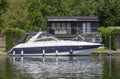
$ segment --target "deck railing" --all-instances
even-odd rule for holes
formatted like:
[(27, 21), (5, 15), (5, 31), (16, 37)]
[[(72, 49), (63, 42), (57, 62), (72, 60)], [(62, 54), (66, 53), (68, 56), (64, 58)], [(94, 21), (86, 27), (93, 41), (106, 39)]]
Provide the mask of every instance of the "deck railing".
[[(71, 30), (66, 30), (66, 31), (71, 31), (71, 33), (70, 34), (67, 34), (66, 32), (62, 32), (62, 30), (60, 29), (59, 30), (61, 30), (61, 32), (62, 32), (61, 34), (55, 34), (55, 31), (56, 31), (55, 28), (48, 27), (48, 32), (52, 33), (51, 32), (56, 35), (57, 37), (61, 39), (64, 39), (64, 40), (85, 40), (85, 41), (90, 41), (90, 42), (101, 42), (101, 36), (100, 33), (97, 31), (97, 27), (91, 27), (91, 31), (86, 33), (83, 32), (82, 27), (79, 27), (79, 28), (78, 27), (71, 27)], [(65, 30), (64, 28), (63, 30)], [(62, 34), (62, 33), (64, 33)]]

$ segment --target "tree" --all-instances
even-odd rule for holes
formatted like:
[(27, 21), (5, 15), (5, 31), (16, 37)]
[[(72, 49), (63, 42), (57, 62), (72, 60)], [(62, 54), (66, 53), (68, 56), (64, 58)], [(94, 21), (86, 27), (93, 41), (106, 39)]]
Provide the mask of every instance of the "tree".
[(44, 4), (41, 9), (41, 11), (44, 17), (45, 16), (66, 16), (64, 15), (68, 16), (69, 14), (70, 9), (69, 8), (67, 4), (66, 5), (65, 0), (42, 0), (42, 4)]
[(0, 16), (4, 13), (5, 13), (8, 6), (8, 2), (7, 4), (6, 0), (0, 0)]
[(120, 17), (119, 19), (120, 15), (120, 9), (119, 11), (120, 7), (120, 4), (119, 6), (120, 2), (119, 0), (99, 0), (98, 3), (99, 5), (97, 7), (97, 15), (98, 15), (101, 22), (100, 24), (106, 26), (112, 25), (116, 25), (116, 26), (120, 25)]
[(8, 5), (9, 5), (7, 9), (6, 10), (6, 11), (1, 17), (3, 21), (3, 24), (4, 28), (9, 27), (16, 28), (25, 29), (25, 28), (27, 25), (27, 20), (26, 20), (28, 13), (27, 9), (27, 5), (26, 0), (7, 0)]
[(8, 6), (8, 2), (7, 4), (6, 0), (0, 0), (0, 35), (1, 37), (1, 33), (3, 26), (3, 21), (1, 17), (3, 13), (4, 14), (5, 13)]
[(38, 30), (40, 28), (45, 29), (44, 25), (45, 27), (45, 20), (41, 12), (42, 4), (41, 5), (41, 0), (33, 0), (35, 1), (31, 1), (30, 0), (28, 9), (29, 13), (28, 17), (29, 23), (29, 27), (30, 25), (29, 31), (30, 29), (33, 30)]
[(46, 29), (46, 24), (47, 26), (46, 21), (46, 17), (49, 16), (68, 16), (69, 14), (69, 9), (67, 5), (64, 1), (65, 0), (33, 0), (35, 1), (30, 1), (29, 4), (29, 11), (28, 9), (29, 13), (29, 19), (30, 25), (33, 30), (38, 30), (40, 28), (44, 29), (42, 30)]
[(40, 28), (44, 30), (45, 30), (47, 25), (46, 21), (46, 17), (49, 16), (91, 16), (95, 15), (99, 17), (100, 21), (100, 25), (103, 26), (116, 25), (120, 25), (120, 5), (120, 0), (0, 0), (0, 12), (1, 10), (0, 16), (1, 14), (0, 21), (0, 28), (2, 28), (2, 29), (7, 27), (18, 28), (23, 29), (27, 31), (35, 31), (39, 29)]

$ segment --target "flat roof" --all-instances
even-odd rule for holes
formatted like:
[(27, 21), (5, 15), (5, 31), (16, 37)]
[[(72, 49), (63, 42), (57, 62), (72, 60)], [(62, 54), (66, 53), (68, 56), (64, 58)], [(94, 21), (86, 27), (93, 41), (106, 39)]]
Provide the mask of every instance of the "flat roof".
[(99, 21), (99, 20), (97, 16), (48, 16), (47, 19), (47, 21)]

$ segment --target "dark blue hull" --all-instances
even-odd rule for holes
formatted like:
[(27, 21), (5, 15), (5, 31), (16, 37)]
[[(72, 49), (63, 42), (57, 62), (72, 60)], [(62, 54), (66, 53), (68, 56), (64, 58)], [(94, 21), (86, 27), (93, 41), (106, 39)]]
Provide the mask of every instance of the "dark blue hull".
[(54, 55), (58, 54), (58, 53), (62, 55), (62, 53), (68, 52), (67, 56), (69, 54), (70, 55), (74, 55), (75, 50), (76, 51), (80, 51), (85, 50), (94, 49), (100, 46), (98, 45), (92, 45), (94, 46), (90, 45), (88, 46), (57, 46), (43, 47), (33, 47), (29, 48), (31, 47), (27, 48), (14, 48), (9, 52), (7, 53), (10, 55), (41, 55), (48, 54), (53, 55), (54, 53)]

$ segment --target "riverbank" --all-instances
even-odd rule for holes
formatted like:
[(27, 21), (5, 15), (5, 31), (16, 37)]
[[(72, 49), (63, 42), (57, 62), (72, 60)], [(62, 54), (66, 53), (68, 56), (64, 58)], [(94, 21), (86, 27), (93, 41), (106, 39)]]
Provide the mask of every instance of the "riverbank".
[(97, 48), (99, 49), (95, 49), (97, 50), (91, 54), (97, 56), (103, 55), (101, 56), (110, 56), (108, 55), (120, 56), (120, 50), (114, 51), (115, 50), (110, 50), (106, 48)]
[(5, 53), (5, 48), (0, 48), (0, 55), (7, 55), (6, 51)]
[(116, 56), (120, 56), (120, 52), (113, 51), (109, 52), (105, 52), (97, 51), (95, 52), (94, 52), (90, 55), (95, 56), (101, 56), (99, 55), (104, 56), (110, 56), (108, 55)]

